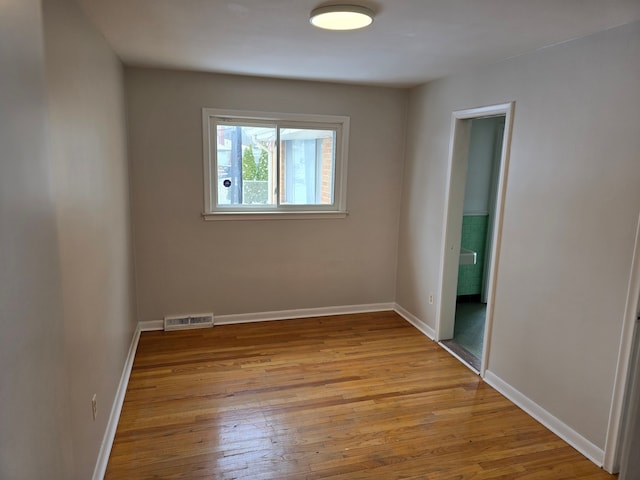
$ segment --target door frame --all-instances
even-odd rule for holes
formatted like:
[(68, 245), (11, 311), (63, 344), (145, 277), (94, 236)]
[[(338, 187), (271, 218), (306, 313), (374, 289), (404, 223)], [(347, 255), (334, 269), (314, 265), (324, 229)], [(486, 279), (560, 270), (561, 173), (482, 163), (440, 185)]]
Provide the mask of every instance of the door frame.
[(454, 322), (462, 222), (466, 174), (468, 163), (467, 159), (472, 119), (505, 115), (505, 123), (496, 198), (494, 222), (492, 236), (491, 259), (483, 349), (480, 374), (483, 378), (487, 367), (493, 318), (493, 308), (497, 279), (503, 220), (503, 216), (510, 152), (515, 101), (506, 103), (460, 110), (452, 112), (451, 132), (446, 182), (440, 274), (441, 279), (436, 312), (436, 321), (435, 340), (440, 341), (453, 337), (453, 328)]
[(615, 379), (604, 451), (604, 458), (603, 467), (606, 471), (617, 474), (620, 468), (622, 449), (622, 423), (625, 413), (625, 403), (627, 398), (628, 390), (633, 383), (630, 378), (634, 336), (636, 325), (636, 321), (640, 306), (640, 217), (636, 226), (636, 237), (627, 293), (627, 299), (621, 335)]

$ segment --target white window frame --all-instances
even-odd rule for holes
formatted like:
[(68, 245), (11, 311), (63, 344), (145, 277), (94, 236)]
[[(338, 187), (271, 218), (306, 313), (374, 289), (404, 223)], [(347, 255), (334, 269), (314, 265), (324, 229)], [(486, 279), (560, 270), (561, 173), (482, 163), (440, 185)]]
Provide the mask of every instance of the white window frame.
[[(219, 109), (204, 107), (202, 111), (204, 180), (204, 211), (202, 215), (205, 220), (237, 220), (279, 218), (301, 219), (318, 218), (344, 218), (348, 214), (346, 207), (347, 165), (350, 116), (283, 113)], [(216, 138), (211, 135), (215, 130), (214, 126), (222, 122), (245, 122), (250, 124), (254, 122), (274, 125), (279, 133), (280, 128), (304, 128), (331, 129), (336, 131), (334, 167), (334, 187), (333, 203), (325, 205), (285, 205), (281, 204), (260, 206), (247, 205), (217, 206), (217, 157)]]

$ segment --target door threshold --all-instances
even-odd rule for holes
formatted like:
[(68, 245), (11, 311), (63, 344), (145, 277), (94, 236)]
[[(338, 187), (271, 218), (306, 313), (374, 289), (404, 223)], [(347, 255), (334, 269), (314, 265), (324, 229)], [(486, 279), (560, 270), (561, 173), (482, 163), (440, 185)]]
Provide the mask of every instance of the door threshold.
[(452, 340), (443, 340), (438, 342), (441, 347), (443, 348), (460, 361), (477, 375), (480, 375), (480, 368), (481, 360), (473, 355), (464, 348), (451, 339)]

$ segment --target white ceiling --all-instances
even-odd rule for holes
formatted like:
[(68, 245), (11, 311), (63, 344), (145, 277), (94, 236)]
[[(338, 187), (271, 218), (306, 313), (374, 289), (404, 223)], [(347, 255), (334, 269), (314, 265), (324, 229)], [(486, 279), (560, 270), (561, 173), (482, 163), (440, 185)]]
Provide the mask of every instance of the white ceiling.
[(105, 36), (125, 64), (286, 78), (292, 78), (392, 86), (411, 86), (475, 66), (494, 63), (507, 58), (627, 23), (640, 20), (640, 0), (347, 0), (341, 3), (355, 3), (372, 8), (377, 14), (374, 24), (367, 29), (349, 32), (321, 31), (308, 23), (309, 12), (317, 6), (340, 2), (322, 2), (309, 0), (77, 0)]

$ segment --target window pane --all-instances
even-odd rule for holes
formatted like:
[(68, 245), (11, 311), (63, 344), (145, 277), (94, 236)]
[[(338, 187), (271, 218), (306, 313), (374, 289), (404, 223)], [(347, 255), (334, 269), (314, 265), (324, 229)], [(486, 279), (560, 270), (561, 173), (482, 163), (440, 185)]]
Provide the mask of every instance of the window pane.
[(280, 204), (309, 205), (331, 205), (334, 201), (335, 141), (335, 130), (281, 128), (280, 133), (281, 146), (280, 151)]
[(217, 148), (216, 152), (217, 192), (217, 206), (232, 205), (275, 205), (275, 170), (274, 166), (276, 139), (276, 127), (259, 126), (219, 124), (216, 127)]

